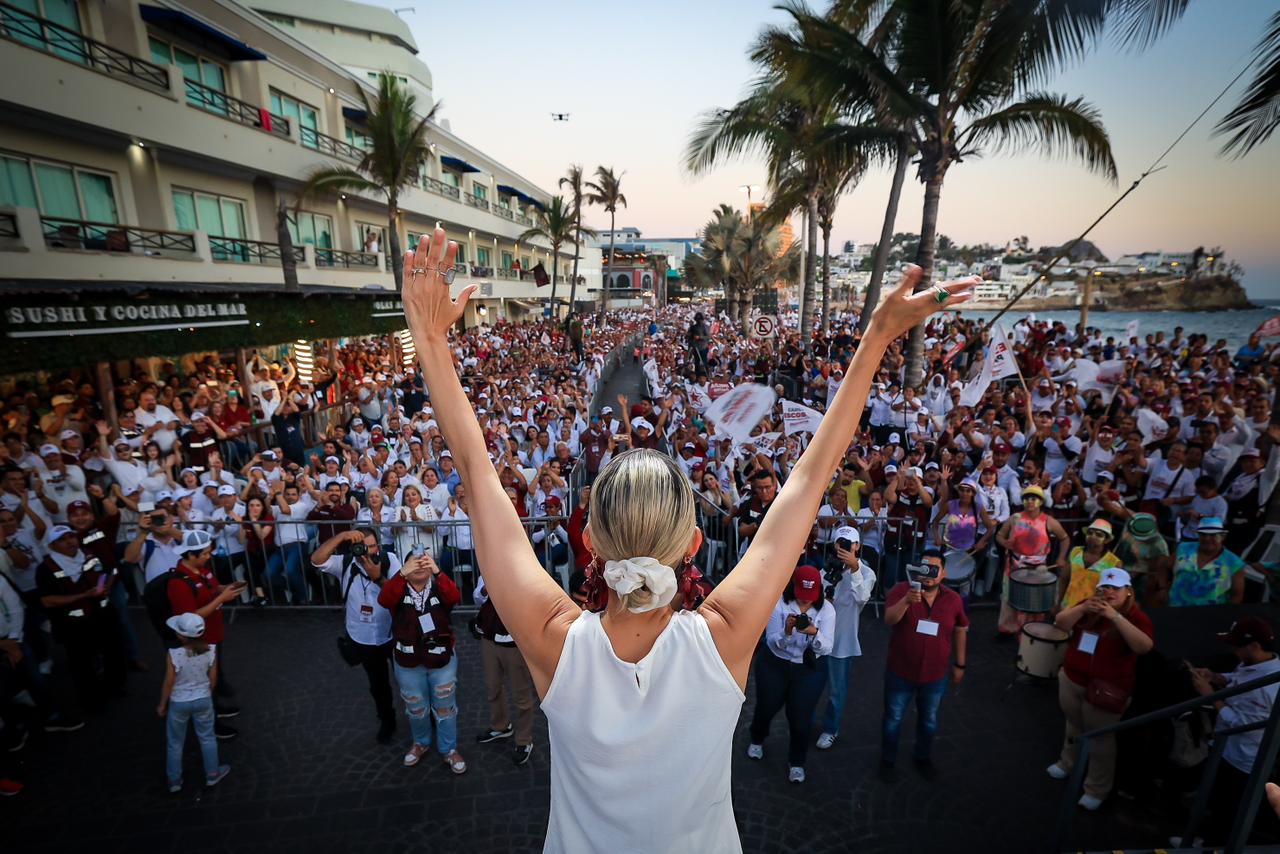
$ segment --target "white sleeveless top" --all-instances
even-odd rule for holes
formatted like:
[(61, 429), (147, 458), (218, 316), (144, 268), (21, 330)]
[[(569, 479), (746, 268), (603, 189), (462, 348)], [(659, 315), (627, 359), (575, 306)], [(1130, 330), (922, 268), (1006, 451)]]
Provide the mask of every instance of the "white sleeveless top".
[(639, 852), (741, 852), (731, 801), (731, 749), (736, 723), (745, 698), (719, 654), (705, 619), (695, 612), (676, 612), (644, 659), (632, 665), (617, 658), (597, 614), (586, 612), (570, 626), (555, 674), (541, 706), (548, 720), (551, 750), (551, 811), (544, 853), (606, 851), (612, 854)]

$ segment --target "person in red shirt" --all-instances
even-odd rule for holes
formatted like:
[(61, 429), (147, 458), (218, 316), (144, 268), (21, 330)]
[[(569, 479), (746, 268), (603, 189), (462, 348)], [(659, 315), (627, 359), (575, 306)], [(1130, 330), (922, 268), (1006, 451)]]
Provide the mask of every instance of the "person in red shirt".
[[(1148, 653), (1154, 646), (1152, 623), (1136, 602), (1129, 572), (1113, 567), (1102, 572), (1093, 597), (1058, 613), (1054, 624), (1071, 634), (1064, 663), (1058, 675), (1060, 704), (1067, 724), (1061, 757), (1046, 770), (1055, 779), (1067, 779), (1078, 758), (1080, 734), (1119, 722), (1129, 704), (1134, 689), (1138, 656)], [(1080, 807), (1090, 810), (1099, 809), (1115, 782), (1116, 738), (1113, 734), (1093, 739)]]
[(583, 572), (594, 557), (591, 550), (586, 544), (583, 537), (583, 532), (587, 524), (591, 489), (590, 484), (585, 484), (579, 491), (579, 500), (578, 505), (570, 516), (566, 526), (576, 569)]
[(220, 674), (215, 691), (215, 708), (219, 719), (215, 725), (215, 733), (220, 740), (236, 737), (236, 731), (223, 723), (221, 719), (237, 716), (239, 709), (223, 700), (235, 692), (226, 684), (223, 647), (225, 628), (221, 610), (223, 605), (240, 595), (246, 586), (245, 582), (235, 582), (226, 586), (221, 586), (212, 570), (213, 539), (205, 530), (186, 531), (176, 550), (181, 558), (166, 588), (172, 614), (196, 613), (206, 621), (203, 641), (216, 646), (217, 666)]
[(917, 729), (913, 755), (915, 764), (926, 779), (933, 780), (937, 772), (931, 758), (932, 745), (939, 726), (939, 708), (948, 683), (959, 684), (966, 668), (968, 619), (960, 595), (941, 584), (946, 575), (942, 551), (930, 548), (923, 553), (922, 564), (908, 567), (909, 581), (898, 582), (886, 596), (885, 621), (892, 629), (885, 679), (880, 768), (881, 779), (889, 783), (894, 780), (901, 725), (907, 709), (914, 698), (917, 705)]

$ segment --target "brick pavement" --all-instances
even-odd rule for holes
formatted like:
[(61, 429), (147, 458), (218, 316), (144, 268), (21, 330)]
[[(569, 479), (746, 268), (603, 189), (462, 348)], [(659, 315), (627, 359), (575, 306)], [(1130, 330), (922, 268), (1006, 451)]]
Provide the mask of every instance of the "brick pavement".
[[(373, 739), (376, 723), (361, 669), (348, 669), (337, 657), (333, 639), (342, 628), (338, 611), (244, 611), (238, 613), (229, 629), (228, 674), (238, 692), (240, 738), (221, 746), (233, 773), (214, 791), (199, 787), (198, 753), (189, 741), (186, 763), (188, 786), (172, 797), (164, 790), (164, 728), (154, 714), (160, 670), (131, 677), (129, 694), (79, 732), (35, 739), (25, 754), (27, 789), (23, 796), (0, 800), (6, 851), (191, 852), (496, 852), (541, 850), (549, 803), (547, 725), (539, 713), (533, 760), (520, 769), (511, 764), (509, 743), (477, 746), (473, 737), (487, 725), (478, 647), (460, 624), (460, 743), (471, 769), (457, 778), (436, 760), (408, 770), (399, 764), (408, 736), (403, 718), (393, 746), (378, 746)], [(746, 852), (1029, 852), (1045, 850), (1062, 790), (1042, 772), (1057, 752), (1061, 722), (1053, 689), (1019, 684), (1006, 694), (1015, 649), (990, 641), (994, 612), (978, 611), (966, 683), (944, 701), (936, 755), (942, 774), (936, 783), (925, 783), (905, 761), (897, 783), (888, 787), (875, 778), (886, 629), (868, 610), (863, 633), (866, 656), (856, 663), (841, 737), (829, 752), (811, 751), (805, 785), (786, 782), (784, 715), (776, 718), (762, 763), (744, 759), (745, 731), (753, 706), (751, 687), (740, 721), (734, 765), (734, 806)], [(1149, 818), (1120, 801), (1076, 822), (1081, 842), (1107, 848), (1156, 840)], [(150, 661), (161, 662), (161, 651), (140, 612), (134, 614)], [(904, 747), (910, 744), (911, 718), (904, 729)]]

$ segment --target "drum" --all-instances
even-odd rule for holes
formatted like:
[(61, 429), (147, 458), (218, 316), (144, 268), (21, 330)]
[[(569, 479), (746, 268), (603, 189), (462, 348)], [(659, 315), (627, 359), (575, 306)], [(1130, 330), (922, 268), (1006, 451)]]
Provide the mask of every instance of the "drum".
[(1019, 671), (1031, 676), (1046, 679), (1054, 678), (1063, 662), (1070, 634), (1050, 623), (1036, 622), (1024, 625), (1021, 632), (1016, 666)]
[(1053, 610), (1056, 600), (1057, 586), (1058, 582), (1055, 574), (1045, 569), (1019, 569), (1011, 572), (1009, 587), (1009, 604), (1013, 609), (1026, 613), (1047, 613)]
[(957, 549), (949, 549), (945, 554), (945, 566), (946, 576), (943, 581), (944, 585), (963, 596), (969, 594), (976, 564), (974, 558), (965, 551)]

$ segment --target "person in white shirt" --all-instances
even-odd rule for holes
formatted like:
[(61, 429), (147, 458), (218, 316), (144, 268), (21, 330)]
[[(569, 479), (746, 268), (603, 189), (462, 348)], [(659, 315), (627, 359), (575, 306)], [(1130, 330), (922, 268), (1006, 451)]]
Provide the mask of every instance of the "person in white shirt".
[(298, 478), (296, 483), (284, 485), (276, 494), (276, 509), (275, 542), (280, 551), (281, 561), (268, 566), (268, 584), (273, 588), (273, 601), (284, 601), (279, 592), (282, 584), (286, 584), (292, 604), (305, 604), (309, 599), (308, 587), (304, 572), (306, 561), (306, 547), (311, 535), (305, 521), (317, 504), (318, 494), (312, 491), (310, 480), (304, 476)]
[(345, 623), (349, 664), (359, 663), (365, 671), (380, 725), (375, 739), (381, 744), (390, 743), (396, 724), (389, 669), (392, 643), (390, 611), (377, 602), (384, 581), (400, 572), (402, 563), (395, 554), (382, 550), (378, 528), (361, 527), (354, 530), (341, 532), (319, 546), (311, 558), (312, 567), (337, 578), (344, 597)]
[(1089, 443), (1084, 455), (1084, 462), (1081, 468), (1081, 479), (1086, 485), (1091, 486), (1096, 482), (1098, 470), (1108, 468), (1115, 456), (1114, 442), (1115, 438), (1115, 430), (1108, 425), (1103, 425), (1098, 428), (1095, 441)]
[[(829, 749), (837, 738), (848, 688), (849, 675), (853, 659), (861, 655), (859, 632), (860, 612), (871, 598), (876, 578), (871, 568), (859, 560), (860, 537), (857, 528), (845, 526), (835, 530), (835, 555), (840, 563), (836, 570), (839, 574), (839, 581), (827, 590), (835, 612), (835, 625), (831, 652), (826, 657), (828, 672), (828, 703), (823, 718), (822, 731), (816, 743), (817, 749)], [(827, 573), (828, 583), (831, 577), (830, 568)]]
[(790, 737), (788, 750), (789, 780), (797, 784), (805, 781), (804, 767), (816, 707), (828, 679), (828, 666), (819, 659), (832, 653), (836, 620), (835, 607), (824, 597), (822, 573), (814, 566), (802, 566), (797, 568), (772, 613), (765, 632), (764, 649), (756, 655), (756, 704), (750, 728), (750, 742), (746, 755), (751, 759), (763, 759), (763, 745), (773, 719), (782, 708), (786, 706)]
[[(434, 525), (397, 525), (394, 529), (396, 533), (396, 552), (403, 562), (407, 559), (418, 550), (426, 551), (435, 559), (439, 554), (438, 532)], [(414, 484), (406, 484), (401, 491), (401, 502), (396, 510), (396, 522), (432, 522), (439, 519), (439, 514), (435, 512), (433, 506), (425, 501), (420, 487)]]
[(474, 572), (477, 563), (474, 553), (474, 547), (468, 513), (469, 505), (467, 498), (465, 485), (461, 484), (457, 487), (456, 494), (448, 499), (445, 511), (441, 514), (441, 518), (454, 523), (444, 528), (444, 535), (449, 547), (444, 550), (440, 564), (442, 569), (450, 573), (455, 566), (471, 566)]
[(389, 524), (396, 519), (396, 509), (388, 501), (385, 494), (381, 488), (375, 485), (368, 489), (365, 495), (365, 505), (357, 510), (356, 522), (377, 528), (380, 542), (389, 544), (393, 542), (392, 530)]
[[(1201, 668), (1192, 668), (1192, 685), (1203, 696), (1280, 672), (1280, 660), (1273, 651), (1274, 633), (1268, 621), (1260, 616), (1249, 615), (1238, 618), (1227, 632), (1219, 635), (1232, 649), (1239, 664), (1231, 673), (1220, 674)], [(1210, 821), (1204, 833), (1206, 842), (1225, 842), (1238, 807), (1242, 801), (1263, 742), (1263, 729), (1229, 735), (1210, 797)], [(1215, 731), (1224, 731), (1271, 718), (1280, 685), (1272, 684), (1215, 702), (1217, 713)]]
[[(448, 487), (440, 481), (438, 472), (430, 466), (423, 467), (420, 489), (422, 496), (431, 506), (437, 516), (442, 516), (449, 506), (451, 497)], [(413, 482), (402, 478), (402, 484), (407, 485)]]
[(151, 390), (140, 394), (138, 407), (134, 412), (137, 426), (144, 431), (144, 438), (149, 436), (150, 440), (156, 442), (164, 454), (170, 453), (178, 437), (176, 432), (179, 422), (177, 415), (168, 407), (158, 404), (156, 396)]
[(41, 501), (52, 521), (57, 524), (66, 524), (66, 507), (74, 501), (88, 501), (85, 474), (80, 466), (66, 464), (60, 451), (55, 445), (47, 444), (41, 447), (41, 454), (46, 470), (42, 478), (44, 483), (45, 496), (55, 507), (50, 507), (48, 501)]
[(176, 567), (181, 557), (177, 549), (181, 541), (182, 533), (177, 526), (178, 519), (160, 508), (140, 511), (138, 533), (125, 549), (123, 562), (141, 565), (143, 569), (144, 581), (148, 583)]
[(234, 486), (223, 484), (217, 487), (217, 504), (208, 516), (215, 546), (212, 564), (220, 583), (226, 585), (232, 582), (245, 580), (245, 531), (241, 524), (246, 508), (239, 500)]

